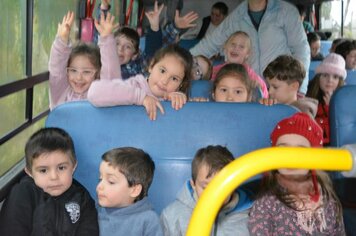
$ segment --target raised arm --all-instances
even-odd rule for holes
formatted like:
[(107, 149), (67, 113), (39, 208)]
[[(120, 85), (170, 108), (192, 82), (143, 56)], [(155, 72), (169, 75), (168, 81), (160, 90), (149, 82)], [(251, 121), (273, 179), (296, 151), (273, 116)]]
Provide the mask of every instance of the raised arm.
[(100, 49), (102, 68), (101, 66), (100, 79), (108, 79), (121, 78), (121, 71), (120, 67), (119, 58), (117, 54), (116, 43), (112, 32), (120, 25), (118, 23), (114, 23), (115, 17), (108, 12), (106, 18), (102, 12), (100, 20), (101, 21), (95, 20), (95, 26), (100, 35), (99, 41), (98, 45)]
[(74, 21), (74, 13), (69, 11), (63, 18), (62, 22), (58, 23), (57, 35), (52, 45), (50, 55), (49, 61), (49, 65), (48, 69), (50, 74), (49, 77), (50, 99), (50, 107), (51, 109), (56, 106), (56, 105), (63, 95), (66, 89), (68, 89), (69, 85), (67, 78), (66, 69), (69, 57), (72, 49), (69, 40), (70, 31)]

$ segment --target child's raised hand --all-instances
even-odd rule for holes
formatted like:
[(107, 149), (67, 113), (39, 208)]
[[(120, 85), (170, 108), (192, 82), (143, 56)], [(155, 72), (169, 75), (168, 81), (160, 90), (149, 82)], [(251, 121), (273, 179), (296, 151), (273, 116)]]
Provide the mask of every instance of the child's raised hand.
[(58, 23), (57, 35), (59, 36), (64, 43), (68, 44), (70, 32), (72, 26), (74, 21), (74, 14), (72, 11), (68, 11), (68, 12), (63, 18), (61, 23)]
[(164, 6), (164, 4), (161, 4), (159, 7), (157, 1), (155, 1), (154, 9), (153, 11), (145, 12), (145, 14), (148, 19), (150, 24), (151, 30), (156, 32), (157, 31), (159, 30), (159, 17), (162, 10)]
[(171, 92), (166, 95), (165, 98), (166, 99), (170, 101), (173, 109), (178, 110), (182, 108), (183, 106), (187, 101), (187, 97), (184, 93), (180, 92)]
[(276, 99), (268, 98), (261, 98), (259, 101), (260, 104), (270, 106), (276, 104), (277, 104), (277, 100)]
[(199, 16), (196, 12), (192, 11), (181, 17), (180, 18), (180, 14), (178, 10), (176, 10), (175, 17), (174, 21), (177, 28), (182, 29), (190, 28), (196, 26), (196, 24), (191, 23), (194, 22)]
[(156, 120), (157, 112), (157, 106), (163, 115), (164, 114), (164, 110), (160, 102), (157, 98), (148, 95), (144, 98), (143, 105), (145, 108), (150, 120)]
[(115, 17), (109, 13), (108, 12), (105, 18), (105, 16), (103, 12), (102, 11), (100, 18), (100, 23), (96, 18), (95, 21), (95, 26), (101, 37), (104, 37), (110, 35), (113, 31), (115, 29), (119, 27), (119, 23), (114, 23)]

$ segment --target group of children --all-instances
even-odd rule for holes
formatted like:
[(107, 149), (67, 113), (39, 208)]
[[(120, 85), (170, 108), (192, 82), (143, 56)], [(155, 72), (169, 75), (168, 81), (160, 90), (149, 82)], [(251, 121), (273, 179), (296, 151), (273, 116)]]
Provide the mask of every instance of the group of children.
[[(219, 145), (203, 147), (196, 152), (191, 165), (191, 179), (185, 182), (176, 199), (164, 209), (159, 217), (148, 200), (148, 192), (154, 176), (155, 165), (149, 154), (140, 149), (132, 147), (115, 148), (103, 153), (99, 171), (99, 181), (96, 188), (97, 198), (96, 205), (86, 189), (73, 178), (74, 170), (82, 163), (77, 163), (72, 139), (64, 130), (57, 128), (43, 128), (33, 134), (27, 142), (25, 148), (26, 158), (25, 177), (13, 187), (2, 207), (0, 214), (0, 235), (7, 235), (163, 235), (168, 236), (177, 235), (185, 235), (195, 205), (207, 186), (217, 173), (234, 160), (233, 154), (225, 147)], [(341, 205), (333, 189), (327, 173), (317, 170), (289, 169), (277, 169), (264, 174), (262, 190), (255, 200), (250, 190), (240, 187), (230, 194), (223, 203), (212, 229), (214, 235), (345, 235)], [(322, 129), (309, 115), (299, 112), (280, 121), (270, 135), (272, 146), (295, 147), (322, 147), (323, 141)]]
[[(69, 34), (74, 21), (74, 13), (68, 12), (58, 26), (57, 35), (52, 46), (49, 64), (50, 78), (50, 109), (66, 102), (87, 99), (95, 106), (143, 105), (150, 119), (155, 121), (158, 112), (165, 113), (161, 101), (170, 101), (173, 109), (180, 110), (188, 100), (190, 82), (194, 79), (210, 79), (214, 80), (211, 96), (215, 102), (259, 102), (266, 105), (280, 103), (294, 106), (305, 113), (298, 113), (278, 123), (271, 135), (272, 146), (320, 147), (329, 142), (328, 109), (331, 96), (342, 85), (346, 77), (347, 64), (356, 67), (356, 46), (352, 40), (345, 58), (331, 52), (316, 69), (316, 75), (310, 84), (307, 96), (313, 99), (298, 97), (298, 92), (306, 73), (302, 64), (292, 56), (282, 55), (273, 60), (264, 70), (263, 79), (252, 70), (248, 63), (252, 45), (249, 36), (240, 30), (229, 37), (224, 45), (225, 63), (213, 67), (211, 61), (203, 56), (194, 57), (186, 50), (175, 44), (163, 45), (163, 33), (159, 26), (159, 17), (162, 7), (156, 2), (153, 11), (145, 13), (151, 25), (147, 37), (145, 55), (139, 52), (139, 37), (136, 31), (127, 27), (118, 28), (114, 17), (108, 12), (101, 13), (100, 19), (95, 21), (95, 26), (100, 36), (98, 46), (80, 43), (73, 47), (69, 40)], [(72, 178), (77, 165), (72, 138), (64, 131), (56, 128), (45, 128), (35, 133), (26, 144), (26, 176), (13, 188), (0, 213), (0, 235), (113, 235), (185, 235), (190, 217), (197, 201), (206, 186), (217, 173), (235, 159), (230, 151), (223, 146), (207, 146), (197, 151), (192, 163), (192, 178), (185, 183), (175, 202), (165, 208), (159, 219), (147, 197), (149, 188), (153, 178), (155, 166), (149, 155), (142, 150), (131, 147), (116, 148), (103, 154), (99, 172), (100, 176), (97, 188), (97, 207), (85, 188)], [(345, 235), (341, 208), (327, 175), (323, 171), (281, 169), (265, 174), (265, 189), (254, 203), (248, 191), (241, 188), (232, 193), (222, 207), (213, 228), (214, 235), (283, 235), (297, 232), (301, 235)], [(197, 16), (192, 12), (182, 17), (177, 16), (173, 25), (177, 31), (191, 27)]]

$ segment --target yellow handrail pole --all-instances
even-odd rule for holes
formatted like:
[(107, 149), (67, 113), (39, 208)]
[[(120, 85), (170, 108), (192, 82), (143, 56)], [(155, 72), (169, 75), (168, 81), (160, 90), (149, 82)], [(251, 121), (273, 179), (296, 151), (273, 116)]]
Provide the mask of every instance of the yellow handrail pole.
[(352, 156), (350, 152), (346, 150), (336, 149), (308, 148), (294, 147), (272, 147), (251, 152), (237, 159), (228, 165), (217, 174), (209, 184), (199, 199), (192, 215), (187, 231), (187, 236), (209, 236), (213, 223), (225, 199), (242, 183), (252, 177), (263, 172), (276, 169), (285, 168), (315, 169), (328, 170), (351, 170), (352, 166)]

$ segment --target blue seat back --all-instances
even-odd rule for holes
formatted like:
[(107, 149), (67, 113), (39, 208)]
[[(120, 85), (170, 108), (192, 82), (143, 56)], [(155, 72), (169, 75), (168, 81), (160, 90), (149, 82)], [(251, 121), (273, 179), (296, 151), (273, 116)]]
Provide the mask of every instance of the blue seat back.
[(200, 103), (191, 102), (187, 104), (179, 111), (173, 110), (170, 103), (162, 102), (166, 114), (158, 116), (156, 121), (149, 121), (143, 106), (121, 106), (105, 108), (95, 108), (89, 102), (70, 102), (59, 106), (50, 113), (46, 122), (46, 127), (59, 127), (64, 129), (73, 137), (78, 161), (78, 166), (74, 177), (88, 189), (92, 196), (96, 199), (95, 189), (98, 181), (98, 172), (102, 154), (113, 148), (128, 146), (140, 148), (150, 154), (156, 165), (155, 176), (149, 193), (149, 197), (158, 213), (169, 203), (173, 201), (177, 193), (185, 181), (190, 178), (190, 164), (197, 150), (208, 145), (224, 145), (237, 157), (253, 150), (270, 146), (269, 136), (276, 123), (283, 118), (289, 116), (295, 112), (294, 108), (284, 105), (265, 106), (258, 104), (219, 103), (210, 102)]
[(330, 123), (330, 136), (331, 146), (338, 147), (348, 144), (356, 144), (356, 85), (351, 85), (349, 86), (344, 86), (337, 90), (333, 95), (331, 100), (329, 109), (330, 113), (329, 115)]
[(208, 80), (195, 80), (191, 82), (190, 95), (188, 95), (192, 98), (196, 97), (211, 98), (211, 93), (213, 82)]
[(347, 75), (345, 83), (347, 85), (356, 85), (356, 70), (348, 70), (347, 73)]

